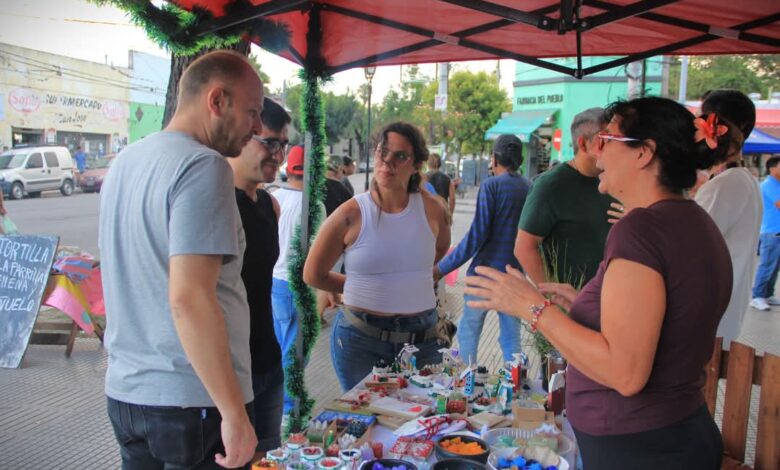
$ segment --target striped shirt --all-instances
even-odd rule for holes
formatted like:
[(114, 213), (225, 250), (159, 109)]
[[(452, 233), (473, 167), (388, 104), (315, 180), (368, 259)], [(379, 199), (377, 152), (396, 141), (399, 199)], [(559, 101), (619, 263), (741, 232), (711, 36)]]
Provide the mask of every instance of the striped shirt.
[(442, 276), (456, 269), (470, 259), (474, 259), (466, 272), (471, 276), (477, 266), (488, 266), (504, 271), (507, 264), (518, 269), (522, 269), (513, 252), (519, 219), (531, 184), (528, 179), (514, 172), (508, 172), (501, 175), (488, 178), (482, 184), (479, 190), (475, 215), (469, 231), (454, 250), (437, 264)]

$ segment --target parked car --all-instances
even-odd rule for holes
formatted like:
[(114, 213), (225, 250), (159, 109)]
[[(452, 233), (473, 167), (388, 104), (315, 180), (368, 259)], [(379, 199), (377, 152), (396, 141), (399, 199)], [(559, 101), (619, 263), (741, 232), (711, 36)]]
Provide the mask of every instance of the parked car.
[(111, 165), (114, 160), (115, 154), (111, 154), (102, 158), (90, 161), (84, 173), (79, 174), (78, 179), (79, 185), (84, 193), (100, 192), (103, 181)]
[(74, 186), (74, 163), (70, 153), (66, 147), (54, 146), (37, 146), (35, 147), (18, 147), (0, 154), (0, 186), (4, 194), (8, 195), (10, 199), (20, 199), (26, 195), (37, 196), (43, 191), (54, 190), (60, 190), (63, 195), (68, 196), (72, 194)]
[[(365, 161), (363, 161), (357, 164), (357, 172), (360, 173), (365, 173), (366, 171), (366, 165)], [(370, 161), (369, 159), (369, 173), (373, 173), (374, 171), (374, 163), (372, 158)]]

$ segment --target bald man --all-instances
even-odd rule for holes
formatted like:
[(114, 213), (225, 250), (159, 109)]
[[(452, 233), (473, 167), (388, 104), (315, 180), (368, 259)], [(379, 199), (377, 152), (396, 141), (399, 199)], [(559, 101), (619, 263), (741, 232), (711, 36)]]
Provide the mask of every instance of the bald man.
[(167, 128), (129, 146), (118, 155), (102, 187), (99, 235), (107, 325), (105, 344), (109, 353), (105, 388), (108, 411), (120, 449), (123, 469), (247, 468), (258, 441), (251, 421), (253, 400), (249, 342), (250, 320), (245, 290), (241, 277), (245, 237), (235, 200), (232, 169), (225, 159), (238, 156), (246, 143), (262, 129), (263, 89), (261, 81), (244, 56), (228, 51), (216, 51), (203, 56), (191, 64), (181, 77), (177, 109)]

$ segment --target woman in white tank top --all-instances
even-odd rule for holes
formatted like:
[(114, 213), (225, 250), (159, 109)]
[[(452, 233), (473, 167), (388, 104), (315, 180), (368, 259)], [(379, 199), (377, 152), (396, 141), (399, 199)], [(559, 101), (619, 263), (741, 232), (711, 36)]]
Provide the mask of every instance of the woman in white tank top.
[[(357, 195), (341, 206), (325, 221), (311, 249), (304, 268), (304, 281), (311, 286), (325, 291), (343, 293), (344, 305), (334, 320), (331, 341), (331, 353), (335, 370), (343, 389), (348, 390), (370, 373), (374, 363), (381, 360), (391, 363), (406, 343), (414, 344), (419, 350), (416, 355), (418, 365), (441, 362), (436, 334), (436, 300), (433, 288), (433, 266), (446, 252), (450, 243), (450, 231), (446, 206), (434, 196), (420, 190), (420, 169), (428, 156), (423, 136), (417, 128), (410, 124), (399, 122), (388, 125), (383, 131), (374, 155), (376, 171), (370, 192)], [(331, 271), (331, 267), (343, 253), (345, 257), (346, 275)]]

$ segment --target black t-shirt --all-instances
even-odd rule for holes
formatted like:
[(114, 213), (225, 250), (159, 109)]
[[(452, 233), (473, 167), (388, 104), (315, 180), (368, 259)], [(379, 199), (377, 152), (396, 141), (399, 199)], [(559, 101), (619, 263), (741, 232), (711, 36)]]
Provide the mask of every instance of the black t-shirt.
[(350, 178), (346, 176), (341, 179), (341, 182), (346, 188), (352, 197), (355, 194), (354, 189), (349, 179)]
[(326, 178), (325, 183), (326, 195), (324, 203), (327, 216), (328, 216), (337, 209), (340, 205), (349, 200), (352, 196), (344, 185), (340, 181)]
[(235, 188), (237, 203), (244, 229), (246, 242), (242, 271), (242, 277), (246, 290), (250, 313), (250, 347), (252, 362), (252, 374), (264, 373), (281, 364), (281, 351), (275, 335), (271, 303), (272, 272), (279, 255), (278, 224), (271, 197), (265, 190), (257, 190), (257, 202), (252, 201), (243, 190)]
[(437, 194), (445, 199), (445, 201), (448, 201), (450, 184), (451, 180), (448, 176), (440, 171), (432, 171), (428, 173), (427, 172), (426, 176), (428, 180), (433, 186)]

